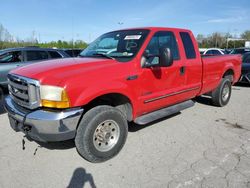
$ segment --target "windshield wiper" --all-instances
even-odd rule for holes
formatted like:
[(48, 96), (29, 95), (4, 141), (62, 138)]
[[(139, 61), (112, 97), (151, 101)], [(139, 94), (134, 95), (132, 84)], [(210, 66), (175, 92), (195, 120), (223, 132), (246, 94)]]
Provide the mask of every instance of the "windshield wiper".
[(116, 59), (108, 55), (101, 53), (95, 53), (91, 55), (95, 56), (99, 56), (104, 57), (106, 58), (115, 60)]

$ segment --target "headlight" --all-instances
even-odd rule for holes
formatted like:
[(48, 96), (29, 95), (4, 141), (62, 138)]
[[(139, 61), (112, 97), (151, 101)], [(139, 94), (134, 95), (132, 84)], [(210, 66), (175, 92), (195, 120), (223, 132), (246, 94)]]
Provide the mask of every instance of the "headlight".
[(70, 106), (70, 104), (68, 96), (64, 88), (53, 86), (43, 85), (41, 86), (40, 87), (41, 105), (45, 107), (56, 108), (69, 108)]

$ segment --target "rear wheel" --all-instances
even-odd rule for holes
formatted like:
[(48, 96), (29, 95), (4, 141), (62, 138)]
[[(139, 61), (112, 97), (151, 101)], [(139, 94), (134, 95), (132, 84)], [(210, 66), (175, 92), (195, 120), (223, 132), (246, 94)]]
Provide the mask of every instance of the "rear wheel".
[(83, 117), (80, 123), (76, 133), (75, 142), (77, 150), (82, 157), (91, 162), (102, 162), (107, 160), (115, 156), (122, 148), (126, 140), (128, 129), (127, 121), (125, 117), (122, 112), (115, 108), (110, 106), (97, 106), (86, 113)]
[(231, 95), (232, 86), (230, 80), (227, 78), (223, 78), (220, 84), (217, 89), (212, 92), (212, 101), (215, 106), (217, 106), (221, 107), (227, 105), (230, 99)]

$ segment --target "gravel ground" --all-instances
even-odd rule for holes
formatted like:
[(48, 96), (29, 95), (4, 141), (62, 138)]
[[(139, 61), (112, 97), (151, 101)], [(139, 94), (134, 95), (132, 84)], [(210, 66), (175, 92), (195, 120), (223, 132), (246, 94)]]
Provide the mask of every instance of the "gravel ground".
[(25, 139), (25, 148), (22, 147), (23, 133), (16, 133), (10, 128), (7, 116), (0, 107), (0, 187), (47, 187), (99, 187), (103, 188), (132, 187), (218, 187), (218, 188), (229, 187), (239, 188), (250, 187), (250, 87), (242, 86), (234, 86), (231, 100), (228, 106), (222, 108), (214, 107), (209, 104), (209, 100), (199, 98), (195, 106), (171, 117), (162, 120), (146, 126), (142, 126), (131, 124), (129, 128), (129, 133), (127, 141), (124, 147), (118, 156), (104, 163), (96, 164), (89, 163), (80, 157), (76, 151), (73, 141), (40, 145), (39, 143)]

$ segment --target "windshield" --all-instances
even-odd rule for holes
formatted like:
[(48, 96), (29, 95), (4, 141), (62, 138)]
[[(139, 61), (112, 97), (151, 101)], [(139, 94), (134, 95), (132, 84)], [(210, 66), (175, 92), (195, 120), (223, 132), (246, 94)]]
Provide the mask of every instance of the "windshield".
[(124, 30), (107, 33), (103, 35), (98, 38), (93, 42), (83, 51), (80, 54), (81, 57), (97, 57), (116, 59), (119, 61), (125, 62), (131, 60), (138, 52), (144, 41), (146, 37), (149, 32), (149, 30), (144, 30), (140, 29), (142, 30)]

